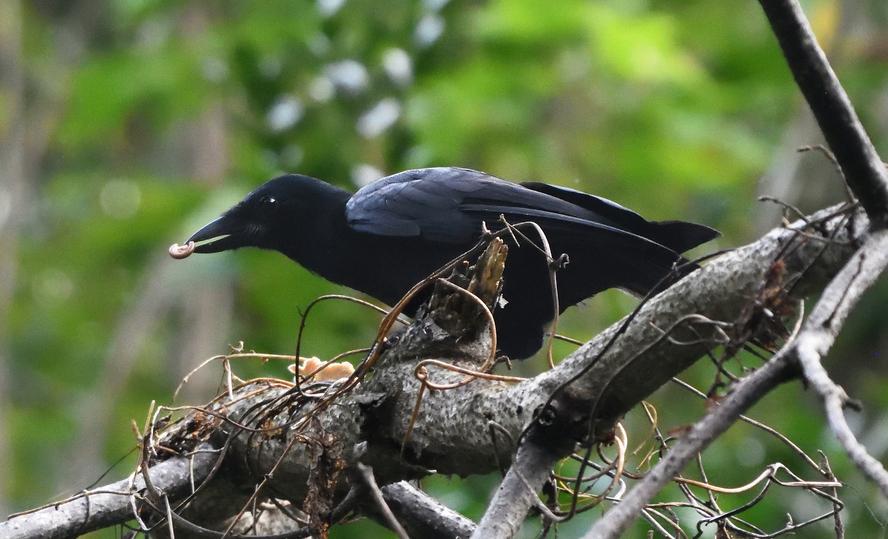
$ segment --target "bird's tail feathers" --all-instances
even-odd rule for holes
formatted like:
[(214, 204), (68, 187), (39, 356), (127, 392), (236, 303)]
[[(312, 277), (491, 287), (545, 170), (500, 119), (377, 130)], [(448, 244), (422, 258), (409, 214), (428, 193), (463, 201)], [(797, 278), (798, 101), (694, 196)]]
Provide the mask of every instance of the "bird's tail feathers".
[(635, 256), (621, 264), (623, 271), (620, 280), (619, 287), (630, 292), (639, 297), (643, 297), (650, 292), (652, 296), (661, 292), (697, 269), (699, 269), (698, 265), (681, 256), (666, 256), (667, 253), (648, 253), (648, 256)]
[(661, 221), (650, 224), (652, 225), (645, 235), (650, 239), (667, 247), (679, 254), (720, 236), (719, 232), (707, 226), (683, 221)]

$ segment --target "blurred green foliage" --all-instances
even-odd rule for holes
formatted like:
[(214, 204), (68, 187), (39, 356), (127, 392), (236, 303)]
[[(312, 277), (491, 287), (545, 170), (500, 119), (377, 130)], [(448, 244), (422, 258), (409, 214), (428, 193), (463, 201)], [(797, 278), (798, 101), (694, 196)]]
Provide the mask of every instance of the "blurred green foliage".
[[(756, 2), (647, 0), (562, 0), (546, 3), (529, 0), (318, 0), (175, 2), (163, 0), (106, 0), (98, 2), (25, 2), (23, 12), (24, 58), (29, 106), (54, 111), (46, 121), (49, 137), (35, 170), (19, 253), (19, 273), (10, 313), (11, 413), (7, 429), (15, 460), (8, 488), (12, 508), (23, 509), (84, 488), (102, 469), (67, 470), (67, 455), (92, 442), (79, 430), (86, 404), (111, 379), (122, 388), (107, 406), (107, 441), (96, 452), (110, 463), (134, 446), (128, 419), (140, 422), (151, 399), (169, 403), (180, 377), (206, 357), (179, 358), (190, 337), (186, 303), (213, 286), (232, 293), (232, 322), (222, 340), (204, 345), (221, 354), (240, 340), (255, 351), (293, 353), (300, 310), (319, 294), (344, 291), (273, 254), (247, 251), (174, 263), (163, 259), (167, 246), (212, 217), (245, 192), (280, 171), (298, 171), (352, 188), (374, 176), (413, 167), (460, 164), (512, 179), (538, 179), (584, 189), (619, 201), (654, 219), (693, 219), (720, 228), (725, 235), (710, 249), (731, 247), (755, 238), (757, 180), (779, 155), (780, 140), (802, 105)], [(814, 401), (795, 383), (768, 397), (751, 415), (764, 418), (810, 452), (823, 447), (832, 457), (836, 473), (856, 486), (843, 491), (850, 537), (884, 536), (885, 507), (836, 450)], [(798, 459), (770, 437), (740, 425), (706, 453), (712, 481), (739, 486), (773, 460), (798, 466)], [(309, 323), (303, 352), (324, 357), (364, 345), (373, 337), (377, 316), (351, 304), (318, 306)], [(888, 117), (870, 104), (888, 83), (884, 64), (849, 45), (842, 49), (840, 71), (866, 119), (883, 128)], [(117, 373), (111, 341), (124, 314), (148, 294), (160, 294), (166, 303), (132, 351), (138, 359), (131, 371)], [(632, 308), (633, 299), (608, 292), (566, 315), (561, 331), (585, 339)], [(424, 487), (470, 517), (479, 517), (496, 478), (429, 478)], [(680, 427), (706, 411), (703, 402), (666, 387), (653, 398), (665, 428)], [(793, 494), (768, 498), (749, 518), (769, 529), (781, 527), (789, 510), (799, 519), (813, 511), (809, 497)], [(879, 356), (885, 345), (883, 313), (851, 326), (840, 351)], [(863, 419), (884, 424), (884, 370), (856, 385), (852, 369), (842, 376), (876, 411)], [(806, 2), (818, 32), (840, 32), (835, 1)], [(371, 523), (357, 523), (334, 530), (333, 537), (385, 537), (387, 533)], [(195, 153), (223, 159), (219, 176), (201, 179)], [(285, 375), (281, 365), (238, 364), (240, 375)], [(712, 366), (700, 364), (687, 378), (705, 389), (713, 380)], [(208, 139), (202, 126), (213, 113), (222, 118), (222, 139)], [(586, 514), (561, 528), (562, 538), (580, 534), (591, 518)], [(803, 532), (804, 537), (831, 536), (829, 522)], [(162, 270), (164, 293), (145, 285)], [(876, 362), (849, 362), (870, 375)], [(875, 301), (862, 306), (863, 312), (882, 313)], [(542, 368), (542, 361), (521, 365), (525, 373)], [(873, 21), (885, 10), (873, 1)], [(643, 420), (629, 418), (643, 434)]]

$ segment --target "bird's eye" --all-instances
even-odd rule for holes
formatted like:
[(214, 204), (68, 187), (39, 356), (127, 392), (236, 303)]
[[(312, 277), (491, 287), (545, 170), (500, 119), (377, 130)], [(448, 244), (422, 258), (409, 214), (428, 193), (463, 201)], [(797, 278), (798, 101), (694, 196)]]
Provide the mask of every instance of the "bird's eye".
[(277, 202), (275, 198), (267, 195), (264, 196), (260, 198), (260, 203), (265, 206), (273, 206)]

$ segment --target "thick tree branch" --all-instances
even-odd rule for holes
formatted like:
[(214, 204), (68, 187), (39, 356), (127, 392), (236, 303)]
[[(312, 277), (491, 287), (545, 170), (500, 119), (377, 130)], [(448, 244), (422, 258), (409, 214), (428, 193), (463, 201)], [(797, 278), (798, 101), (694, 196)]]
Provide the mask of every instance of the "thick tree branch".
[(471, 536), (475, 528), (475, 524), (470, 520), (436, 501), (406, 482), (399, 482), (382, 487), (384, 498), (394, 514), (406, 529), (411, 538), (446, 539), (465, 538)]
[(537, 493), (549, 476), (552, 469), (563, 453), (554, 451), (541, 444), (533, 443), (524, 443), (518, 449), (515, 461), (497, 490), (474, 534), (471, 539), (506, 538), (515, 536), (524, 520), (529, 509), (540, 504)]
[(821, 49), (797, 0), (759, 0), (777, 38), (797, 83), (812, 110), (823, 133), (843, 171), (847, 182), (855, 195), (866, 210), (874, 228), (888, 227), (888, 171), (874, 148), (849, 99)]
[[(69, 499), (46, 507), (37, 511), (16, 516), (5, 522), (0, 522), (0, 537), (7, 539), (50, 539), (71, 537), (124, 522), (133, 519), (132, 498), (143, 496), (147, 490), (141, 473), (134, 476), (99, 488), (84, 492)], [(155, 465), (150, 469), (149, 476), (154, 487), (172, 497), (183, 496), (191, 484), (199, 484), (205, 478), (217, 456), (212, 452), (196, 452), (192, 458), (176, 457)]]

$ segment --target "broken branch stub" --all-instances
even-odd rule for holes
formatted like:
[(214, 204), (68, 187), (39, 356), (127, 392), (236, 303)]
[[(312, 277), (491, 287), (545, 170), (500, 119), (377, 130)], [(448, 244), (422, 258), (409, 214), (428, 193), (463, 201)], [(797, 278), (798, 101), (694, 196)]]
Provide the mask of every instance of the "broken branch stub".
[(438, 280), (435, 285), (433, 294), (425, 308), (421, 309), (416, 319), (427, 317), (454, 339), (474, 339), (489, 327), (491, 309), (495, 307), (502, 288), (502, 278), (509, 247), (499, 238), (494, 237), (473, 265), (469, 265), (468, 259), (456, 266), (446, 281)]

